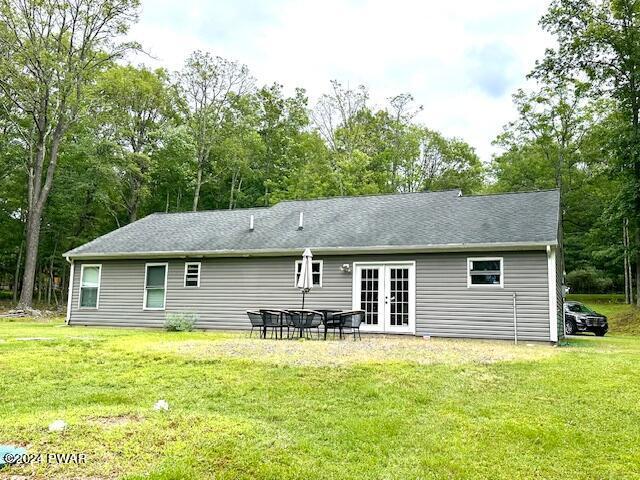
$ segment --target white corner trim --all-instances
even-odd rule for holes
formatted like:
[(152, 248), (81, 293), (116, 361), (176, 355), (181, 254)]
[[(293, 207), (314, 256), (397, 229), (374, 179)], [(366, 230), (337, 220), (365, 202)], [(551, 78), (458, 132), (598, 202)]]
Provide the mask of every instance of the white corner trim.
[(70, 323), (72, 303), (72, 297), (74, 278), (74, 268), (75, 266), (73, 258), (70, 262), (70, 269), (68, 289), (67, 309), (66, 316), (66, 324), (69, 325)]
[(554, 343), (558, 341), (558, 316), (557, 293), (557, 282), (556, 249), (551, 246), (547, 246), (548, 274), (549, 296), (549, 317), (550, 341)]
[[(168, 262), (152, 262), (150, 263), (145, 263), (145, 271), (144, 282), (143, 289), (144, 287), (143, 302), (143, 311), (164, 311), (166, 308), (167, 288), (168, 268)], [(147, 279), (148, 267), (151, 266), (165, 266), (164, 291), (164, 299), (162, 308), (147, 308)]]
[[(79, 281), (78, 310), (98, 310), (100, 301), (101, 281), (101, 276), (102, 264), (82, 264), (81, 269)], [(84, 271), (86, 267), (98, 268), (98, 283), (97, 290), (96, 307), (82, 307), (81, 303), (82, 295), (82, 287)]]

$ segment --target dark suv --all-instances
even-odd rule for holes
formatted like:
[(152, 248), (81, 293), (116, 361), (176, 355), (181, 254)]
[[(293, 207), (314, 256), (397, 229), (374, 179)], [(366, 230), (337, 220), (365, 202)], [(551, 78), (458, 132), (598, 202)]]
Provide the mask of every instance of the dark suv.
[(571, 335), (577, 332), (582, 332), (587, 331), (592, 332), (597, 336), (604, 336), (608, 330), (608, 324), (606, 316), (599, 314), (580, 302), (572, 301), (564, 302), (565, 335)]

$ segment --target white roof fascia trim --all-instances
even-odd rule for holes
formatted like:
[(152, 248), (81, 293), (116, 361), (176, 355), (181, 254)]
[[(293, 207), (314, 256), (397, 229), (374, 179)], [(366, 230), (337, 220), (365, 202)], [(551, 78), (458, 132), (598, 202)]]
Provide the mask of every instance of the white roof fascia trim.
[[(485, 250), (516, 250), (537, 249), (546, 250), (547, 246), (556, 246), (558, 241), (533, 242), (480, 243), (431, 245), (383, 246), (339, 247), (309, 247), (316, 254), (333, 255), (379, 253), (410, 253), (452, 251)], [(161, 251), (127, 252), (89, 253), (79, 253), (67, 252), (63, 256), (68, 259), (128, 258), (195, 257), (225, 257), (298, 255), (303, 248), (274, 249), (226, 250), (196, 251)]]

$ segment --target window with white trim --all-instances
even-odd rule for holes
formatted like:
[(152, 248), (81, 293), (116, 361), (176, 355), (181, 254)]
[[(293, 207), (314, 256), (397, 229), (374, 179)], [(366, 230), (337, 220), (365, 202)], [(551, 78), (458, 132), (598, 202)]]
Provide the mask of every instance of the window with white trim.
[(101, 265), (90, 265), (86, 264), (81, 266), (80, 292), (79, 299), (79, 308), (90, 308), (97, 309), (99, 302), (99, 296), (101, 277)]
[(200, 286), (200, 278), (201, 262), (186, 262), (185, 264), (184, 287), (194, 287), (196, 288)]
[(166, 288), (168, 264), (166, 263), (148, 263), (145, 267), (144, 309), (149, 310), (164, 310), (166, 299)]
[(503, 258), (499, 257), (479, 257), (477, 258), (467, 258), (468, 278), (468, 287), (475, 286), (484, 286), (503, 287)]
[[(323, 260), (312, 260), (312, 269), (313, 287), (322, 287), (322, 280)], [(302, 262), (300, 259), (295, 262), (295, 267), (294, 286), (297, 286), (301, 272)]]

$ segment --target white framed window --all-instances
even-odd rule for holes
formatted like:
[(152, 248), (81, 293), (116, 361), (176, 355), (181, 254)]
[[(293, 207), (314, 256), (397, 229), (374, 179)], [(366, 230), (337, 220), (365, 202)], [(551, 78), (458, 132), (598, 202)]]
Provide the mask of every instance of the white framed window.
[(168, 263), (147, 263), (145, 266), (145, 276), (143, 310), (165, 310)]
[(200, 280), (201, 262), (185, 262), (184, 287), (187, 288), (198, 288), (200, 285)]
[(98, 309), (99, 304), (99, 300), (101, 277), (101, 264), (82, 264), (81, 267), (80, 284), (79, 303), (78, 305), (80, 309)]
[[(322, 288), (323, 260), (312, 260), (312, 270), (313, 286), (315, 287)], [(296, 260), (295, 265), (294, 286), (297, 286), (301, 271), (302, 264), (302, 260)]]
[(467, 259), (467, 277), (468, 287), (503, 287), (503, 257), (476, 257)]

